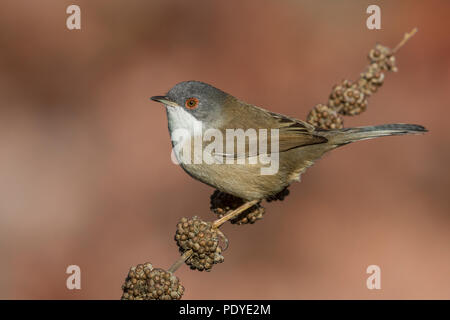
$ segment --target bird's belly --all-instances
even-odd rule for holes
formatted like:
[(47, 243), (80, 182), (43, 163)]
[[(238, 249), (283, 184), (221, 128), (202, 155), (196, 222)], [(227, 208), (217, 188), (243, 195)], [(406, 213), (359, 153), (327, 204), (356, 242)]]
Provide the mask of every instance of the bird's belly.
[[(203, 148), (196, 149), (195, 145), (195, 141), (192, 136), (191, 139), (184, 141), (181, 148), (174, 147), (174, 155), (178, 162), (185, 171), (194, 178), (219, 190), (247, 200), (263, 199), (280, 191), (287, 185), (286, 178), (284, 172), (280, 173), (278, 159), (274, 159), (270, 158), (270, 161), (259, 161), (257, 157), (252, 157), (253, 161), (248, 158), (242, 159), (246, 164), (240, 164), (238, 160), (232, 158), (232, 163), (227, 163), (227, 160), (218, 161), (218, 158), (211, 162), (205, 161)], [(187, 157), (182, 156), (186, 153)]]
[[(323, 154), (326, 149), (316, 145), (312, 145), (294, 149), (280, 153), (277, 161), (276, 170), (269, 174), (263, 174), (262, 168), (267, 169), (268, 165), (260, 162), (253, 164), (246, 159), (245, 164), (240, 164), (235, 162), (231, 164), (223, 163), (214, 163), (210, 164), (200, 161), (181, 162), (182, 167), (190, 176), (219, 190), (238, 197), (248, 200), (264, 199), (274, 195), (281, 191), (291, 183), (300, 180), (300, 175), (318, 158)], [(197, 159), (192, 151), (191, 160)]]
[(247, 200), (262, 199), (277, 193), (289, 184), (278, 174), (268, 175), (261, 175), (261, 165), (237, 164), (182, 164), (183, 169), (194, 178), (203, 182), (219, 190)]

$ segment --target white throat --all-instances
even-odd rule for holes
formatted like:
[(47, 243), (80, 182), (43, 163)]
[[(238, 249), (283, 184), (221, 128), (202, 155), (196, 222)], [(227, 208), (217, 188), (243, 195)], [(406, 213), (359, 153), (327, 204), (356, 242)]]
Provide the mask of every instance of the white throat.
[[(202, 122), (198, 120), (193, 116), (181, 107), (166, 106), (168, 121), (168, 125), (171, 136), (173, 132), (178, 129), (182, 129), (187, 130), (193, 137), (195, 128), (195, 133), (198, 133), (199, 128), (202, 128)], [(201, 135), (201, 130), (200, 133)]]
[[(183, 147), (186, 143), (189, 148), (192, 146), (190, 142), (194, 141), (196, 136), (201, 138), (203, 129), (202, 126), (202, 122), (198, 120), (181, 107), (167, 106), (168, 125), (173, 147), (172, 152), (172, 161), (176, 159), (176, 163), (184, 163), (184, 159), (182, 155)], [(175, 155), (175, 159), (173, 157)]]

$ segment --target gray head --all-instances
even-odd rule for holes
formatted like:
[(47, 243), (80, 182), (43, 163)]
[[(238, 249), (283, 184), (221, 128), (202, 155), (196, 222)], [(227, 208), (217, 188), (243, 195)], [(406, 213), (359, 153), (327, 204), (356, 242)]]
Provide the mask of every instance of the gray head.
[(163, 103), (167, 109), (169, 123), (169, 127), (177, 128), (190, 126), (193, 122), (198, 121), (203, 123), (204, 127), (214, 127), (221, 118), (222, 109), (227, 99), (232, 96), (206, 83), (195, 81), (186, 81), (177, 84), (164, 96), (157, 96), (151, 97), (152, 100)]

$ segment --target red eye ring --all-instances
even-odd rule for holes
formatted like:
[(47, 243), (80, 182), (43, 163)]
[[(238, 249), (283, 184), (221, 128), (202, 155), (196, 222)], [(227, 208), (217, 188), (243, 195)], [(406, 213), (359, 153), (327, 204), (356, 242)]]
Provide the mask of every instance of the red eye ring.
[(192, 97), (187, 99), (186, 98), (185, 107), (188, 109), (194, 109), (198, 107), (199, 101), (197, 98)]

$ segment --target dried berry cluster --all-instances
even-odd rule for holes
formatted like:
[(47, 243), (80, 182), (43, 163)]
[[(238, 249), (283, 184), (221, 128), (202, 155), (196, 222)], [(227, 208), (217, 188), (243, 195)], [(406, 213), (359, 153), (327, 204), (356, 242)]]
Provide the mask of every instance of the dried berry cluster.
[(358, 115), (367, 109), (368, 99), (383, 84), (385, 71), (396, 71), (394, 52), (387, 47), (377, 44), (369, 53), (368, 57), (370, 62), (365, 71), (361, 73), (360, 77), (357, 81), (353, 82), (345, 80), (333, 87), (327, 105), (321, 104), (316, 105), (308, 114), (307, 121), (311, 124), (319, 128), (326, 129), (338, 129), (343, 128), (343, 116), (353, 116)]
[(282, 201), (289, 195), (289, 191), (288, 187), (285, 187), (283, 190), (276, 194), (267, 198), (266, 199), (267, 202), (278, 201)]
[(123, 293), (122, 300), (177, 300), (181, 298), (184, 292), (184, 287), (180, 284), (179, 279), (170, 272), (157, 268), (153, 268), (150, 263), (145, 263), (130, 268), (129, 272), (124, 284), (122, 286)]
[(224, 261), (224, 257), (222, 255), (222, 249), (219, 245), (219, 237), (224, 238), (223, 234), (217, 229), (212, 227), (212, 223), (203, 221), (197, 217), (193, 217), (192, 219), (182, 218), (177, 225), (177, 230), (175, 235), (175, 239), (181, 253), (184, 253), (189, 250), (193, 250), (190, 258), (185, 261), (191, 268), (201, 271), (205, 270), (210, 271), (213, 265)]
[(340, 115), (334, 110), (326, 105), (322, 104), (317, 104), (310, 112), (308, 116), (308, 122), (316, 127), (326, 129), (336, 129), (343, 128), (343, 119), (341, 115)]
[[(219, 217), (223, 217), (227, 213), (232, 210), (235, 210), (246, 202), (242, 199), (217, 190), (210, 196), (211, 211)], [(262, 219), (266, 209), (259, 204), (256, 204), (243, 212), (236, 217), (230, 220), (231, 223), (240, 225), (245, 224), (253, 224), (258, 220)]]

